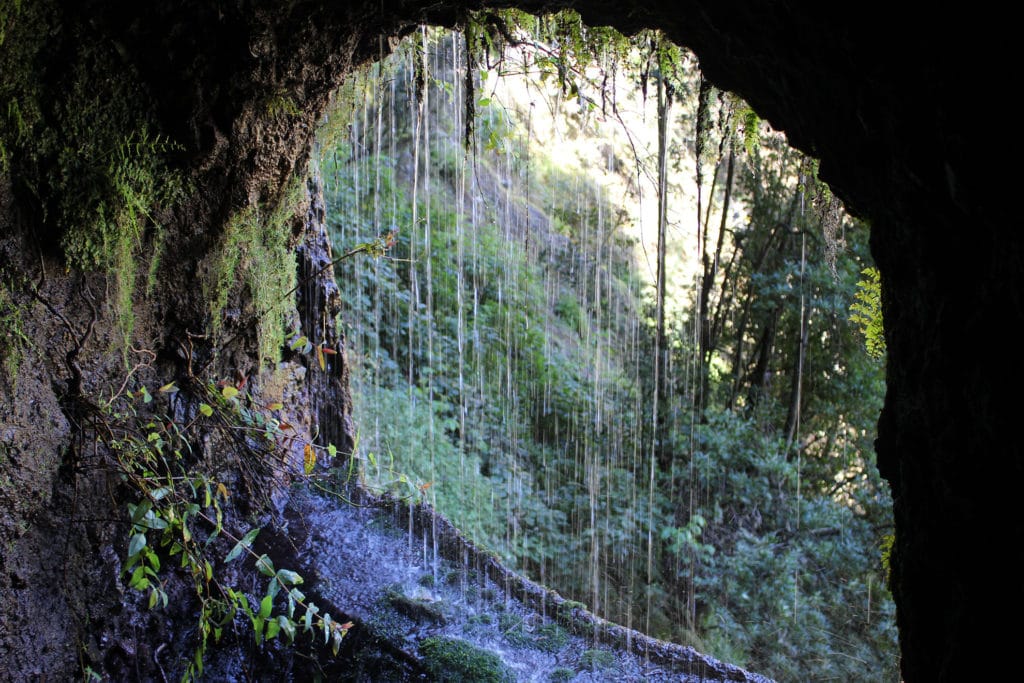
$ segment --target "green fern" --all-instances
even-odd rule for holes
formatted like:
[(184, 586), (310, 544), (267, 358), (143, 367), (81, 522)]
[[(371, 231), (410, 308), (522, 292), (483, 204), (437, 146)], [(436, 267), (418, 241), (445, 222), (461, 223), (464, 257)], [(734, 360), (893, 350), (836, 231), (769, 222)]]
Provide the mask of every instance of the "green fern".
[(857, 290), (854, 303), (850, 307), (851, 312), (850, 321), (859, 326), (861, 332), (864, 336), (867, 353), (873, 358), (880, 359), (885, 356), (886, 350), (881, 305), (881, 291), (880, 274), (877, 268), (869, 267), (862, 271), (864, 278), (857, 283)]

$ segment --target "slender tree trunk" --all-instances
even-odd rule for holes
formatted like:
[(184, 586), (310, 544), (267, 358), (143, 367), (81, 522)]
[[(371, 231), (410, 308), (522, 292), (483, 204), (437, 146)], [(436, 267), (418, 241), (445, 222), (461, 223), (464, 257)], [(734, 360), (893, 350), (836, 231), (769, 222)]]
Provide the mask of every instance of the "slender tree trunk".
[[(697, 415), (702, 415), (707, 401), (707, 395), (710, 388), (709, 368), (712, 354), (718, 343), (717, 334), (711, 315), (710, 297), (716, 281), (724, 244), (734, 173), (734, 153), (730, 144), (727, 167), (721, 218), (714, 254), (709, 258), (708, 253), (703, 254), (703, 268), (699, 306), (700, 327), (701, 333), (699, 339), (699, 356), (701, 364), (700, 382), (701, 387), (696, 398)], [(724, 297), (725, 281), (717, 298), (720, 303)]]
[[(769, 367), (768, 359), (761, 358), (765, 350), (763, 344), (766, 338), (763, 333), (755, 354), (758, 358), (755, 367), (749, 372), (744, 372), (743, 350), (750, 321), (750, 313), (753, 297), (753, 284), (748, 281), (747, 291), (739, 324), (738, 324), (732, 365), (733, 385), (728, 405), (732, 408), (740, 395), (744, 381), (749, 381), (748, 398), (754, 397), (756, 387), (765, 383), (765, 373)], [(775, 257), (786, 249), (786, 236), (795, 216), (801, 194), (799, 187), (790, 202), (785, 218), (774, 225), (749, 271), (750, 275), (761, 272), (770, 256)], [(781, 309), (777, 308), (772, 314), (771, 320), (772, 332), (770, 336), (774, 345), (774, 325), (777, 321)]]
[(660, 470), (666, 473), (670, 471), (672, 456), (667, 437), (668, 398), (669, 394), (667, 377), (668, 355), (665, 314), (667, 226), (667, 128), (671, 99), (666, 91), (664, 76), (659, 63), (657, 78), (658, 142), (658, 226), (656, 314), (655, 403), (655, 431), (656, 453)]

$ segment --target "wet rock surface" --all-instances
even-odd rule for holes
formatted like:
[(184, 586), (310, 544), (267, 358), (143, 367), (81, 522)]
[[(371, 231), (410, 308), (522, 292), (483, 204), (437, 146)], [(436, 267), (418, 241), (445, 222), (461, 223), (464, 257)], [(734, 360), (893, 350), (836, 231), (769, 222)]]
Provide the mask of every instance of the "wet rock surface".
[[(354, 491), (348, 502), (306, 489), (295, 490), (285, 513), (287, 523), (277, 531), (291, 537), (313, 593), (355, 623), (348, 637), (356, 642), (338, 658), (349, 658), (347, 670), (351, 680), (435, 680), (460, 674), (456, 671), (437, 672), (434, 658), (441, 645), (468, 647), (470, 652), (495, 654), (500, 664), (497, 670), (462, 674), (478, 680), (551, 681), (744, 681), (768, 683), (769, 679), (702, 655), (691, 648), (658, 641), (592, 616), (581, 603), (569, 601), (505, 568), (493, 556), (475, 547), (446, 520), (426, 506), (375, 497), (365, 491)], [(385, 674), (378, 668), (383, 660), (392, 659), (393, 667)]]

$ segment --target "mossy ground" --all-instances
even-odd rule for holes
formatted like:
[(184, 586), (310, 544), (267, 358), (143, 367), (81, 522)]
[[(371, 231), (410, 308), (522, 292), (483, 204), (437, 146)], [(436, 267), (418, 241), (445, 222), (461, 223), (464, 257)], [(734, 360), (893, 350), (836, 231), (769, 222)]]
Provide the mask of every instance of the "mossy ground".
[(433, 680), (444, 683), (462, 683), (466, 681), (472, 681), (476, 683), (508, 683), (515, 680), (514, 676), (497, 655), (478, 648), (462, 640), (444, 637), (432, 637), (424, 640), (420, 645), (420, 653), (424, 656), (426, 669), (433, 676)]

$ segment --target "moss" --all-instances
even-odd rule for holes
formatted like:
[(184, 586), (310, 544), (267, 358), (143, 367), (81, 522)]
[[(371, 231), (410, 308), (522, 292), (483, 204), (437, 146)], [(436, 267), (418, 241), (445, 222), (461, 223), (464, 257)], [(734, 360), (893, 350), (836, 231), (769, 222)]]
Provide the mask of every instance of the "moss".
[(433, 680), (446, 683), (472, 682), (477, 683), (502, 683), (515, 681), (515, 677), (512, 672), (497, 655), (479, 648), (459, 639), (443, 637), (430, 637), (420, 643), (420, 652), (424, 659), (424, 665)]
[(585, 670), (594, 672), (607, 670), (614, 666), (615, 660), (615, 655), (611, 651), (595, 649), (591, 649), (583, 652), (580, 657), (579, 664)]
[(556, 652), (564, 647), (568, 642), (568, 633), (556, 623), (546, 623), (532, 629), (528, 627), (523, 617), (512, 613), (508, 612), (501, 615), (499, 621), (499, 627), (504, 637), (509, 644), (518, 647), (532, 647), (547, 652)]
[(476, 614), (468, 617), (465, 622), (462, 628), (462, 632), (468, 635), (489, 633), (494, 620), (489, 614)]
[(0, 157), (18, 189), (38, 206), (45, 229), (44, 244), (59, 244), (69, 267), (84, 270), (101, 269), (112, 273), (116, 317), (127, 347), (134, 321), (132, 311), (138, 261), (143, 260), (143, 232), (154, 223), (155, 208), (177, 201), (184, 187), (181, 174), (168, 162), (170, 152), (179, 148), (157, 130), (148, 94), (137, 75), (108, 40), (103, 40), (89, 22), (64, 15), (56, 4), (45, 0), (24, 4), (16, 0), (1, 0), (0, 5), (0, 72), (5, 74), (0, 86), (0, 100), (6, 107), (0, 114)]
[(447, 620), (440, 606), (431, 601), (409, 597), (393, 586), (386, 592), (384, 597), (387, 603), (399, 613), (417, 622), (427, 622), (445, 624)]
[(567, 600), (559, 605), (557, 611), (557, 618), (561, 622), (574, 633), (588, 636), (593, 634), (593, 624), (577, 618), (576, 611), (586, 611), (586, 605), (581, 602)]
[(256, 205), (243, 209), (228, 222), (217, 250), (211, 279), (205, 283), (206, 297), (209, 302), (214, 337), (219, 337), (223, 328), (223, 314), (228, 301), (234, 295), (250, 302), (252, 309), (249, 313), (255, 320), (259, 365), (276, 363), (285, 341), (286, 318), (292, 307), (288, 294), (295, 286), (296, 270), (294, 257), (289, 248), (290, 235), (289, 222), (293, 218), (304, 195), (304, 180), (297, 174), (290, 182), (282, 199), (273, 207)]
[(516, 647), (526, 647), (532, 643), (532, 639), (526, 630), (523, 617), (512, 613), (507, 612), (500, 615), (499, 622), (499, 627), (506, 641), (510, 644)]
[(575, 676), (575, 672), (571, 669), (564, 667), (554, 669), (549, 675), (548, 680), (551, 683), (564, 683), (572, 680)]
[(567, 645), (569, 637), (567, 632), (556, 623), (547, 623), (537, 629), (534, 639), (537, 648), (547, 652), (557, 652)]
[(301, 111), (293, 99), (280, 93), (267, 98), (264, 102), (264, 107), (268, 115), (273, 118), (296, 116), (300, 115)]
[(25, 350), (31, 342), (23, 330), (22, 309), (15, 304), (6, 282), (0, 281), (0, 372), (11, 385), (15, 385)]

